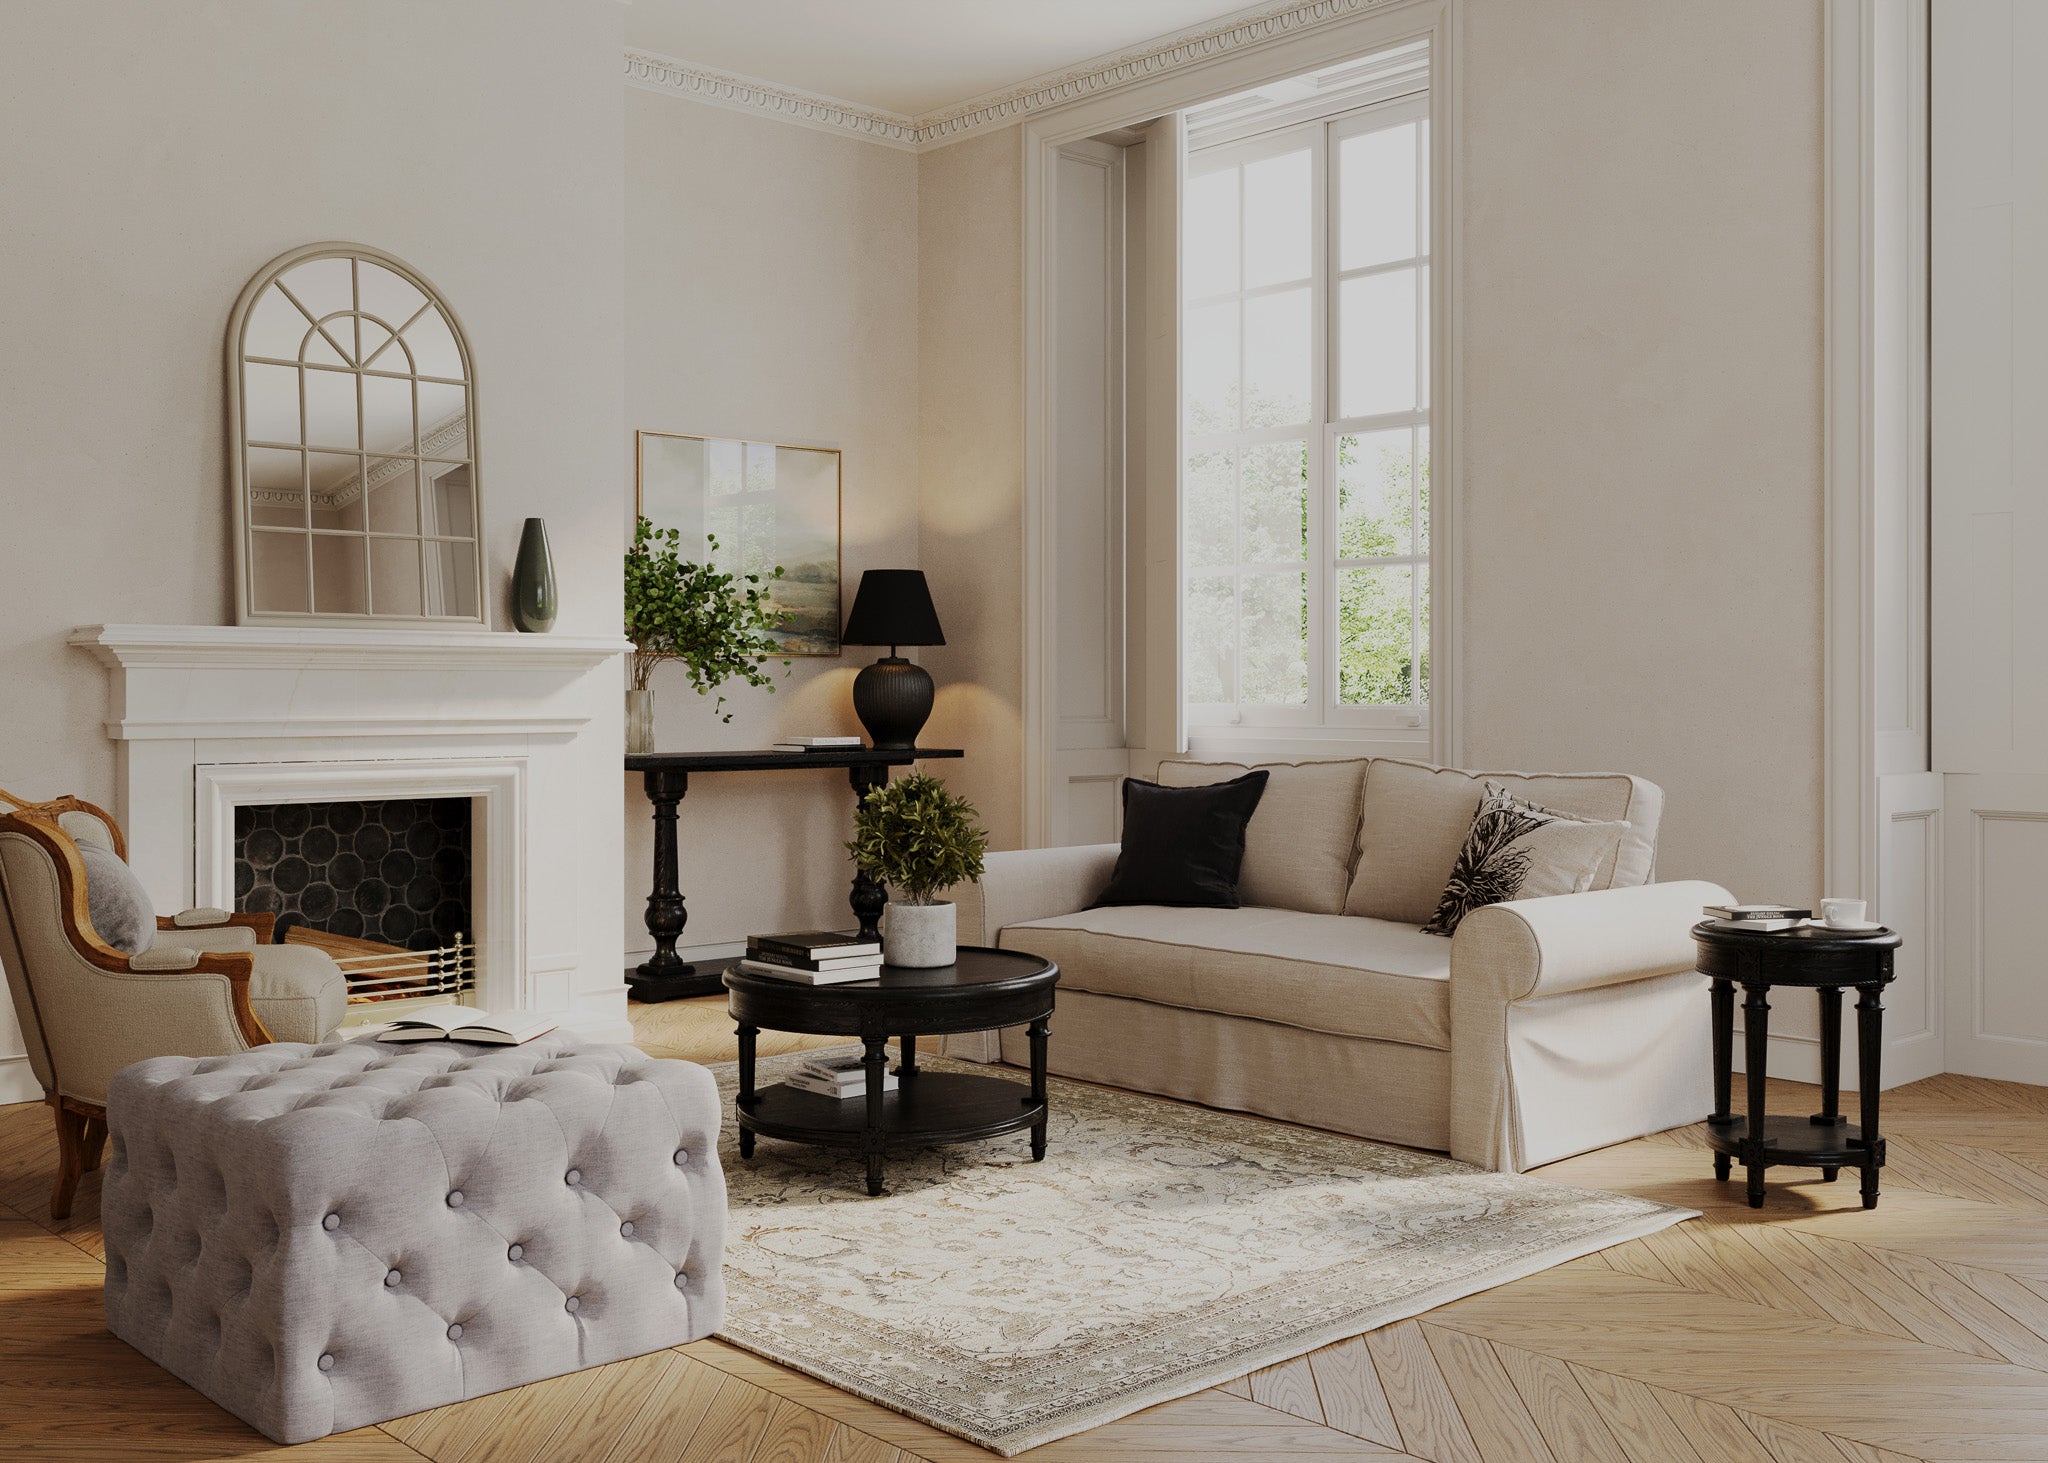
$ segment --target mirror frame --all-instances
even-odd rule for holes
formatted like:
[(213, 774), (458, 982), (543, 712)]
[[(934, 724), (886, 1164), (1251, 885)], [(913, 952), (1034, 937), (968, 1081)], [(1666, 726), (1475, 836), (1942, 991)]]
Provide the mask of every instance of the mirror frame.
[[(226, 338), (228, 457), (234, 545), (235, 611), (237, 625), (339, 628), (369, 625), (426, 629), (488, 627), (492, 616), (485, 595), (486, 529), (479, 420), (479, 391), (472, 350), (462, 321), (441, 291), (409, 264), (373, 246), (340, 240), (302, 246), (275, 257), (254, 275), (238, 297), (230, 317)], [(254, 605), (252, 590), (252, 528), (250, 524), (244, 363), (244, 344), (250, 313), (267, 288), (285, 272), (309, 261), (335, 257), (367, 261), (388, 269), (420, 291), (441, 312), (461, 356), (465, 380), (474, 535), (474, 614), (437, 616), (354, 612), (263, 610)]]

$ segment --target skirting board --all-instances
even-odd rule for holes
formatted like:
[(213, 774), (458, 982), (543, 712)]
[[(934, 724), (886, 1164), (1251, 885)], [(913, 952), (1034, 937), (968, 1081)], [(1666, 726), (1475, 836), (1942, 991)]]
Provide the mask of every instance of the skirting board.
[(31, 1070), (26, 1053), (0, 1057), (0, 1105), (42, 1100), (42, 1089)]
[[(1881, 1090), (1889, 1090), (1945, 1071), (1941, 1041), (1934, 1036), (1924, 1036), (1895, 1045), (1887, 1045), (1882, 1061)], [(1817, 1084), (1820, 1080), (1820, 1048), (1817, 1039), (1774, 1036), (1769, 1038), (1769, 1075), (1786, 1080)], [(1844, 1041), (1841, 1073), (1842, 1091), (1858, 1091), (1854, 1037)], [(1737, 1075), (1746, 1072), (1741, 1036), (1738, 1029), (1732, 1066)], [(1737, 1110), (1741, 1109), (1744, 1099), (1739, 1082), (1733, 1098)]]

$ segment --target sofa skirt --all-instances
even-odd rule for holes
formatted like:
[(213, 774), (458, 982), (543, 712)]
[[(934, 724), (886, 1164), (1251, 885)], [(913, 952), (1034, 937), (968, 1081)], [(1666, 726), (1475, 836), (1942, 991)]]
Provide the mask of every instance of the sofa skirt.
[[(1355, 1037), (1337, 1036), (1284, 1025), (1062, 988), (1051, 1027), (1048, 1069), (1060, 1075), (1416, 1148), (1449, 1150), (1451, 1063), (1449, 1051)], [(1028, 1039), (1022, 1028), (1001, 1032), (1000, 1058), (1014, 1065), (1029, 1065)], [(967, 1041), (948, 1039), (946, 1053), (973, 1058), (981, 1054)]]

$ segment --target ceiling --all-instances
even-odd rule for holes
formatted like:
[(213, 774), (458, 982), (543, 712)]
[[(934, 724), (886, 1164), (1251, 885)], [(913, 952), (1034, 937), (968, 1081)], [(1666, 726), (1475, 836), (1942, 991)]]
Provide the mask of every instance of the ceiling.
[(912, 118), (1246, 9), (1245, 0), (631, 0), (625, 20), (631, 47)]

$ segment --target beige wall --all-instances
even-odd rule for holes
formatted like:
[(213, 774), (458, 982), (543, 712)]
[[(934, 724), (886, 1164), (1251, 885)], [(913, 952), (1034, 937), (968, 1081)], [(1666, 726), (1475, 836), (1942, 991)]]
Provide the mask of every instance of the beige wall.
[[(619, 622), (617, 484), (621, 468), (621, 9), (614, 0), (372, 0), (289, 6), (254, 0), (166, 6), (150, 0), (15, 0), (0, 19), (0, 502), (6, 627), (0, 646), (0, 784), (29, 795), (71, 791), (111, 805), (115, 792), (104, 670), (64, 641), (73, 627), (94, 622), (225, 623), (231, 618), (229, 513), (224, 462), (223, 333), (238, 291), (274, 255), (312, 240), (355, 239), (393, 251), (435, 281), (465, 320), (478, 366), (493, 621), (509, 629), (504, 598), (524, 516), (548, 518), (560, 577), (564, 633), (614, 632)], [(600, 846), (532, 872), (535, 879), (606, 890), (619, 879), (615, 849)], [(0, 1029), (0, 1057), (20, 1046)]]
[[(1668, 788), (1660, 872), (1722, 880), (1749, 897), (1809, 898), (1820, 894), (1820, 683), (1820, 469), (1820, 6), (1761, 0), (1704, 7), (1671, 1), (1603, 0), (1572, 12), (1507, 0), (1467, 0), (1465, 11), (1464, 294), (1466, 361), (1465, 761), (1477, 767), (1637, 771)], [(949, 628), (972, 625), (940, 669), (945, 734), (978, 749), (970, 784), (1002, 842), (1017, 836), (1020, 658), (1019, 138), (1015, 129), (922, 156), (922, 511), (925, 553)], [(1719, 669), (1748, 659), (1775, 672), (1738, 678)]]
[(1013, 126), (919, 156), (919, 515), (922, 558), (949, 643), (924, 657), (940, 686), (927, 742), (965, 747), (969, 757), (946, 772), (949, 783), (978, 806), (989, 829), (993, 848), (1015, 848), (1022, 835), (1022, 198), (1022, 130)]
[(1477, 766), (1631, 770), (1664, 784), (1668, 797), (1658, 866), (1662, 876), (1713, 878), (1754, 899), (1819, 896), (1821, 778), (1821, 24), (1818, 4), (1752, 0), (1708, 6), (1616, 0), (1598, 6), (1598, 24), (1560, 25), (1556, 11), (1505, 0), (1471, 0), (1465, 28), (1466, 667), (1466, 760)]
[[(626, 91), (626, 397), (629, 428), (752, 438), (843, 449), (842, 598), (848, 608), (863, 568), (917, 566), (917, 158), (912, 154), (766, 118), (637, 90)], [(681, 808), (680, 881), (690, 912), (684, 946), (730, 944), (757, 930), (845, 923), (852, 793), (845, 772), (699, 775)], [(742, 687), (730, 697), (731, 723), (721, 723), (673, 665), (657, 671), (657, 745), (664, 750), (760, 747), (783, 735), (859, 733), (849, 697), (854, 671), (883, 651), (849, 646), (839, 659), (798, 659), (772, 695)], [(623, 914), (629, 952), (653, 949), (642, 918), (651, 870), (652, 826), (638, 776), (624, 778), (627, 839)], [(613, 524), (629, 533), (633, 472), (628, 464)], [(943, 593), (938, 606), (949, 633), (956, 623)]]

